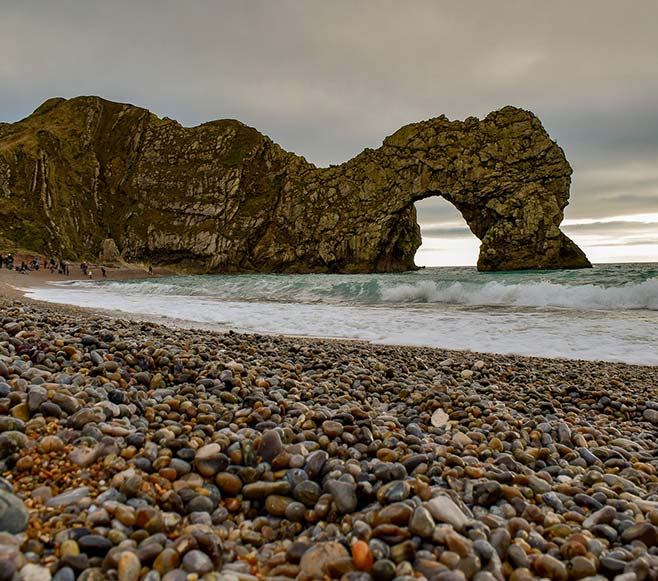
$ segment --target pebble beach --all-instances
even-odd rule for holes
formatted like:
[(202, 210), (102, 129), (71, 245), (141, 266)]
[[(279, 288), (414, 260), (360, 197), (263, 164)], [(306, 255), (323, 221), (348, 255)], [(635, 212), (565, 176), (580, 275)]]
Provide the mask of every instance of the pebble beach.
[(0, 531), (0, 580), (233, 581), (339, 579), (346, 581), (465, 581), (614, 579), (620, 581), (658, 580), (658, 367), (372, 345), (356, 341), (331, 341), (177, 328), (11, 298), (0, 300)]

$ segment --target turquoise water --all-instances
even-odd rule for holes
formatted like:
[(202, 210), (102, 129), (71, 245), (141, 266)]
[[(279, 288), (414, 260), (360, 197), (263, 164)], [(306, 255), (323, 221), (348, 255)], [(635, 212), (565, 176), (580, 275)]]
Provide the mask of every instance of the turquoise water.
[(163, 317), (217, 328), (253, 332), (364, 339), (382, 343), (410, 344), (493, 352), (658, 364), (658, 263), (596, 265), (593, 269), (561, 271), (522, 271), (480, 274), (474, 267), (425, 268), (419, 271), (399, 274), (349, 275), (218, 275), (154, 278), (126, 281), (81, 281), (32, 292), (37, 299), (122, 310), (156, 318)]

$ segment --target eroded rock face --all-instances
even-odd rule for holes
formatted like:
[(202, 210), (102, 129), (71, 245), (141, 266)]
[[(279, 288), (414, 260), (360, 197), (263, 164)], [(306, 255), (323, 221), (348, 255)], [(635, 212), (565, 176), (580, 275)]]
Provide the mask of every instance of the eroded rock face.
[(413, 257), (421, 241), (413, 202), (432, 196), (442, 196), (459, 209), (474, 234), (482, 241), (478, 266), (480, 270), (572, 268), (591, 266), (582, 251), (558, 229), (568, 200), (571, 169), (561, 149), (553, 143), (534, 114), (509, 106), (480, 120), (450, 121), (443, 117), (405, 126), (386, 139), (378, 150), (367, 150), (342, 165), (319, 169), (238, 121), (222, 120), (187, 129), (171, 119), (160, 119), (144, 109), (91, 97), (50, 100), (21, 122), (0, 125), (0, 235), (23, 247), (48, 254), (82, 258), (97, 257), (106, 238), (115, 240), (123, 259), (173, 265), (196, 271), (233, 272), (346, 272), (401, 271), (415, 268)]

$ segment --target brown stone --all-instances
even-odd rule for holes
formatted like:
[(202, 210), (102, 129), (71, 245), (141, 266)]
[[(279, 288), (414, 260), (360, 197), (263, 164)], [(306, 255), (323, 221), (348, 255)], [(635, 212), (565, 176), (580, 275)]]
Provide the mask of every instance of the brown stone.
[(340, 543), (333, 541), (329, 541), (316, 544), (305, 552), (302, 557), (300, 563), (300, 575), (305, 578), (320, 579), (324, 577), (328, 566), (350, 556), (346, 548)]
[(29, 249), (47, 254), (116, 258), (120, 247), (124, 259), (183, 265), (197, 271), (232, 272), (334, 272), (404, 271), (415, 268), (414, 255), (421, 241), (414, 203), (430, 196), (441, 196), (460, 211), (471, 231), (482, 241), (477, 268), (489, 270), (587, 267), (591, 265), (580, 249), (558, 229), (569, 197), (571, 169), (560, 147), (552, 141), (533, 113), (508, 106), (479, 120), (449, 121), (444, 115), (402, 127), (375, 150), (368, 149), (344, 164), (322, 169), (283, 149), (256, 130), (234, 120), (222, 120), (187, 128), (170, 119), (160, 119), (144, 109), (91, 96), (68, 99), (50, 99), (24, 120), (0, 126), (0, 196), (12, 196), (12, 220), (0, 220), (0, 236)]

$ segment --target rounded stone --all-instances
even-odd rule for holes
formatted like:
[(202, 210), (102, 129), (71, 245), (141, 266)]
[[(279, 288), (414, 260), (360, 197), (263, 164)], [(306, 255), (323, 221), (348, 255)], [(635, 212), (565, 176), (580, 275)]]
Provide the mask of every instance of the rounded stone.
[(94, 534), (89, 534), (78, 539), (78, 544), (81, 551), (89, 556), (104, 556), (112, 546), (112, 542), (108, 539), (100, 535)]
[(432, 516), (428, 510), (424, 507), (417, 507), (414, 511), (409, 521), (409, 530), (414, 534), (424, 538), (431, 538), (436, 525)]
[(222, 493), (229, 497), (237, 496), (241, 491), (243, 483), (239, 476), (226, 472), (222, 472), (216, 475), (215, 482)]
[(203, 575), (212, 571), (213, 569), (213, 565), (211, 559), (206, 554), (199, 550), (193, 549), (195, 550), (188, 551), (184, 556), (182, 560), (182, 566), (188, 573), (195, 573), (199, 575)]
[(178, 567), (180, 563), (180, 555), (174, 548), (166, 548), (155, 558), (153, 565), (153, 569), (157, 571), (162, 575)]
[(222, 453), (222, 449), (218, 443), (212, 443), (201, 447), (197, 451), (194, 460), (195, 466), (200, 475), (207, 477), (211, 477), (225, 469), (228, 463), (227, 457)]
[(13, 494), (3, 489), (0, 489), (0, 531), (4, 531), (13, 534), (18, 534), (26, 530), (28, 524), (29, 514), (27, 509), (22, 500)]
[(286, 560), (290, 563), (299, 563), (301, 559), (304, 554), (311, 546), (311, 544), (300, 541), (293, 541), (289, 546), (286, 551)]
[(396, 577), (396, 568), (395, 563), (388, 559), (382, 559), (375, 562), (370, 572), (371, 575), (374, 581), (390, 581)]
[(306, 509), (305, 505), (300, 502), (292, 501), (287, 506), (285, 510), (285, 517), (290, 520), (296, 522), (302, 521), (304, 518)]
[(313, 506), (318, 500), (322, 493), (320, 486), (315, 482), (311, 480), (307, 480), (300, 483), (296, 486), (293, 492), (294, 498), (308, 506)]
[(322, 423), (322, 430), (328, 437), (333, 438), (339, 437), (343, 434), (344, 428), (342, 424), (335, 421), (328, 420)]
[(63, 441), (59, 437), (52, 435), (46, 436), (41, 439), (38, 445), (39, 450), (44, 453), (58, 452), (64, 449), (64, 445)]
[(570, 560), (569, 570), (570, 568), (570, 577), (572, 580), (576, 580), (596, 575), (597, 571), (597, 567), (594, 561), (583, 556), (577, 556)]
[(137, 555), (130, 551), (123, 551), (120, 556), (117, 567), (118, 577), (118, 581), (138, 581), (141, 570), (141, 564)]
[(271, 495), (266, 498), (265, 504), (265, 508), (267, 512), (271, 515), (276, 517), (280, 517), (285, 516), (286, 510), (289, 505), (293, 502), (293, 499), (285, 496), (277, 495)]
[(339, 512), (345, 514), (353, 512), (356, 508), (358, 503), (356, 492), (356, 485), (350, 482), (339, 480), (330, 480), (327, 484), (327, 489), (331, 494)]
[(265, 462), (271, 463), (274, 458), (283, 450), (283, 444), (278, 430), (272, 429), (264, 432), (258, 448), (258, 452)]
[(328, 566), (350, 556), (347, 550), (341, 543), (334, 541), (327, 541), (325, 542), (317, 543), (309, 549), (305, 551), (300, 561), (300, 572), (305, 576), (317, 579), (322, 579), (325, 575)]
[(188, 502), (186, 506), (188, 512), (200, 512), (211, 513), (215, 508), (215, 504), (212, 499), (207, 496), (201, 495), (197, 495)]
[(533, 561), (533, 567), (536, 573), (542, 577), (545, 577), (554, 581), (567, 581), (568, 577), (568, 571), (566, 565), (557, 559), (547, 554), (543, 554)]

